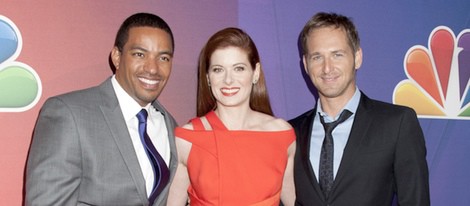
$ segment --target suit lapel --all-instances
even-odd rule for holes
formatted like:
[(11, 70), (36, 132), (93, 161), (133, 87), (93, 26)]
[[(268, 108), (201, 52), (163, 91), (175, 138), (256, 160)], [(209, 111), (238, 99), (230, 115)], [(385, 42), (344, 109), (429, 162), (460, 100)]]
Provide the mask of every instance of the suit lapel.
[(341, 184), (341, 181), (348, 172), (354, 165), (353, 163), (364, 137), (365, 137), (368, 129), (373, 121), (373, 117), (369, 111), (369, 105), (370, 101), (367, 96), (361, 93), (361, 99), (358, 108), (356, 112), (354, 121), (351, 132), (346, 145), (338, 172), (335, 179), (332, 194), (333, 195), (337, 185)]
[(306, 171), (307, 169), (306, 174), (308, 174), (309, 180), (313, 186), (315, 191), (317, 192), (318, 196), (324, 198), (323, 193), (320, 187), (310, 161), (310, 144), (313, 125), (314, 120), (316, 113), (316, 105), (315, 108), (308, 113), (304, 121), (299, 129), (299, 136), (300, 136), (298, 145), (304, 146), (301, 149), (301, 155), (303, 167)]
[(174, 174), (176, 170), (177, 162), (177, 153), (174, 136), (174, 128), (177, 126), (175, 121), (173, 118), (163, 106), (156, 100), (152, 105), (159, 111), (164, 115), (165, 122), (168, 133), (169, 142), (170, 146), (170, 163), (169, 167), (170, 173), (170, 180)]
[[(170, 173), (169, 182), (171, 183), (176, 171), (177, 163), (177, 153), (174, 135), (174, 129), (177, 125), (175, 120), (174, 119), (168, 111), (156, 100), (151, 104), (155, 107), (155, 108), (163, 114), (168, 134), (168, 138), (170, 146), (170, 158), (169, 169)], [(170, 183), (162, 190), (162, 192), (157, 198), (154, 203), (154, 205), (165, 205), (166, 203), (167, 196), (169, 192)]]
[(111, 83), (110, 78), (100, 86), (100, 90), (102, 95), (103, 105), (100, 107), (106, 122), (113, 138), (130, 173), (142, 200), (142, 202), (147, 202), (147, 198), (145, 186), (145, 180), (142, 173), (129, 133), (127, 129), (127, 126), (123, 118), (123, 115), (121, 110), (116, 96)]

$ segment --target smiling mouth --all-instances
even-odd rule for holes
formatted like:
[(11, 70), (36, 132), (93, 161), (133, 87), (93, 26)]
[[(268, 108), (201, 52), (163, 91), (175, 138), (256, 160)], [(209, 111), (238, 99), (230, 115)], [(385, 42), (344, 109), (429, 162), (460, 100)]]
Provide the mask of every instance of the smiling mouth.
[(327, 82), (331, 82), (336, 80), (338, 77), (334, 76), (329, 76), (331, 77), (322, 77), (322, 80)]
[(224, 96), (232, 96), (236, 94), (241, 89), (239, 88), (222, 88), (221, 91)]
[(156, 85), (159, 83), (159, 80), (153, 80), (140, 77), (141, 78), (138, 78), (140, 82), (141, 82), (148, 85), (153, 85), (151, 86)]

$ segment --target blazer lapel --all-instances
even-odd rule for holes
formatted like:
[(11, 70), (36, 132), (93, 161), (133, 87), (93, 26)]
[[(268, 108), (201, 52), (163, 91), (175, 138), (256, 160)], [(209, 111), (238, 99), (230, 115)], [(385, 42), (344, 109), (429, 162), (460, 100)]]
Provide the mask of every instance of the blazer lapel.
[(356, 156), (361, 143), (366, 134), (369, 129), (368, 129), (373, 121), (373, 118), (370, 113), (368, 108), (369, 102), (368, 97), (361, 93), (361, 99), (355, 115), (355, 117), (351, 132), (349, 136), (337, 174), (334, 183), (332, 194), (333, 196), (335, 193), (336, 187), (341, 184), (341, 181), (353, 165), (354, 159), (356, 159)]
[(168, 111), (156, 100), (152, 104), (154, 107), (164, 115), (166, 127), (167, 128), (170, 147), (170, 163), (169, 167), (170, 173), (170, 179), (172, 178), (176, 170), (177, 162), (177, 153), (175, 141), (174, 136), (174, 129), (177, 125), (175, 121)]
[(320, 197), (324, 198), (323, 192), (322, 192), (311, 164), (310, 157), (310, 144), (313, 125), (314, 120), (316, 113), (316, 105), (315, 108), (309, 112), (304, 120), (305, 122), (302, 123), (300, 128), (299, 129), (299, 136), (298, 140), (300, 145), (304, 147), (301, 148), (301, 156), (300, 158), (302, 159), (303, 169), (307, 170), (305, 174), (308, 174), (309, 180)]
[(141, 171), (135, 151), (125, 121), (124, 121), (122, 112), (119, 106), (119, 104), (111, 83), (110, 78), (100, 86), (104, 104), (100, 107), (104, 117), (110, 129), (113, 138), (130, 173), (142, 200), (142, 202), (147, 202), (147, 198), (145, 186), (145, 180)]
[[(174, 176), (176, 172), (177, 162), (177, 153), (174, 135), (174, 129), (177, 125), (176, 121), (174, 119), (168, 111), (156, 100), (151, 104), (164, 115), (165, 122), (168, 133), (168, 138), (170, 146), (170, 160), (169, 167), (170, 173), (169, 182), (171, 183)], [(166, 205), (167, 196), (169, 192), (170, 183), (165, 188), (157, 198), (154, 203), (154, 205)]]

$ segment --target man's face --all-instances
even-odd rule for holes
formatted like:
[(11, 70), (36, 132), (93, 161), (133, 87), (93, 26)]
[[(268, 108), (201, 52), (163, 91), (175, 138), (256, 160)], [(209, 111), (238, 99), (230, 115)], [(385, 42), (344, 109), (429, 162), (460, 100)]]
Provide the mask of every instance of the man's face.
[(303, 57), (304, 67), (312, 82), (319, 92), (320, 97), (325, 98), (349, 98), (355, 93), (355, 75), (356, 71), (360, 66), (362, 62), (362, 50), (360, 49), (356, 52), (349, 46), (346, 34), (344, 30), (331, 27), (326, 27), (313, 30), (309, 33), (307, 41), (307, 53)]
[(113, 63), (116, 68), (116, 79), (122, 87), (139, 105), (144, 106), (153, 101), (158, 97), (166, 84), (171, 72), (172, 64), (173, 50), (171, 42), (171, 37), (168, 33), (161, 29), (149, 27), (134, 27), (129, 30), (129, 37), (121, 52), (117, 47), (114, 47), (111, 54)]

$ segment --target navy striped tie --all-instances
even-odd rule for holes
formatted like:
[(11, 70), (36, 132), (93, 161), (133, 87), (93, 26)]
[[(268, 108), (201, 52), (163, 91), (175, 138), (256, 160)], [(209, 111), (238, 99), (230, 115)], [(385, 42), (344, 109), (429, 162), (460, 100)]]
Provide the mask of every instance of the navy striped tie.
[(149, 197), (150, 206), (155, 200), (168, 183), (169, 179), (169, 170), (165, 162), (152, 143), (147, 133), (147, 120), (148, 114), (146, 110), (142, 109), (137, 115), (139, 122), (139, 133), (140, 137), (149, 159), (152, 164), (155, 179), (153, 189)]

